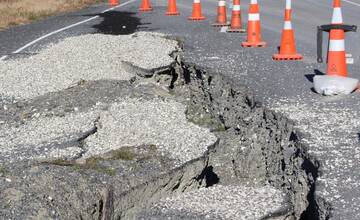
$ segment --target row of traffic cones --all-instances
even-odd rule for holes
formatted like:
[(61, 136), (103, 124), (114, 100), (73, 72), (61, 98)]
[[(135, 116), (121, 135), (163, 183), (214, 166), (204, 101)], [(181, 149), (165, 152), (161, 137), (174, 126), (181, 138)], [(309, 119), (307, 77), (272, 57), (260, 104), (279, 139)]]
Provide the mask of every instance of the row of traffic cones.
[[(301, 60), (302, 56), (296, 52), (294, 33), (291, 24), (291, 0), (286, 0), (285, 16), (285, 20), (280, 49), (279, 54), (272, 55), (274, 60)], [(251, 0), (249, 10), (247, 30), (247, 40), (241, 44), (244, 47), (266, 47), (266, 42), (262, 41), (261, 36), (260, 14), (258, 2), (257, 0)], [(244, 33), (246, 30), (242, 27), (241, 10), (240, 0), (233, 0), (233, 5), (230, 26), (227, 32)], [(228, 26), (226, 11), (226, 0), (218, 0), (217, 19), (213, 26), (221, 27), (222, 26)], [(202, 13), (200, 0), (193, 0), (193, 9), (192, 16), (189, 17), (190, 20), (202, 20), (206, 18)], [(180, 14), (177, 9), (176, 4), (176, 0), (169, 0), (168, 9), (165, 15), (171, 16), (175, 16)], [(151, 11), (152, 9), (149, 0), (143, 0), (139, 11)], [(110, 0), (115, 1), (117, 0)]]
[[(272, 55), (274, 60), (298, 60), (302, 59), (302, 56), (296, 53), (294, 33), (292, 29), (291, 22), (291, 0), (287, 0), (286, 2), (284, 31), (283, 29), (281, 44), (279, 54)], [(247, 41), (243, 42), (242, 45), (244, 47), (262, 47), (266, 46), (266, 42), (262, 41), (261, 36), (261, 32), (260, 15), (259, 6), (257, 0), (251, 0), (249, 10), (247, 30)], [(240, 0), (233, 0), (233, 7), (231, 19), (230, 27), (226, 32), (245, 32), (242, 26), (241, 11)], [(227, 26), (225, 1), (219, 0), (218, 7), (218, 13), (216, 23), (212, 26)]]
[[(247, 32), (247, 40), (241, 44), (244, 47), (266, 47), (266, 42), (262, 41), (260, 15), (259, 5), (257, 0), (251, 0), (249, 8), (247, 27), (247, 31), (243, 28), (241, 14), (240, 0), (233, 0), (233, 6), (230, 24), (227, 20), (226, 7), (226, 0), (218, 0), (217, 17), (216, 22), (211, 26), (219, 27), (230, 26), (227, 30), (227, 32), (234, 33), (242, 33)], [(347, 77), (347, 72), (345, 46), (345, 34), (343, 29), (331, 29), (329, 36), (328, 67), (326, 72), (328, 76), (332, 76)], [(297, 53), (294, 34), (291, 21), (291, 12), (292, 14), (291, 0), (286, 0), (284, 19), (284, 24), (281, 37), (281, 41), (278, 53), (272, 56), (273, 60), (279, 61), (288, 60), (302, 60), (303, 56)], [(332, 24), (343, 24), (340, 0), (333, 0), (333, 11)], [(193, 0), (193, 10), (189, 20), (202, 20), (206, 18), (202, 13), (200, 0)], [(171, 16), (175, 16), (180, 15), (176, 6), (176, 0), (168, 0), (168, 7), (166, 15)], [(140, 11), (152, 11), (150, 0), (142, 0)], [(119, 0), (110, 0), (110, 5), (116, 5)], [(318, 82), (319, 77), (313, 80)]]

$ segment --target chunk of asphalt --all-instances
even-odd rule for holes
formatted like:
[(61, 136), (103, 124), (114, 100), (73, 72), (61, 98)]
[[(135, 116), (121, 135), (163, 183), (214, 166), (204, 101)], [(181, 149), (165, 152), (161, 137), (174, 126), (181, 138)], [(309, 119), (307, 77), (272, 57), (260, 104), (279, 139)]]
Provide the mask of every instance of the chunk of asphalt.
[(28, 99), (51, 92), (60, 91), (78, 83), (80, 81), (85, 81), (106, 79), (123, 80), (130, 80), (135, 74), (126, 67), (130, 64), (146, 71), (153, 71), (164, 68), (172, 64), (175, 61), (169, 55), (178, 49), (176, 41), (167, 39), (161, 34), (142, 32), (129, 35), (116, 36), (97, 34), (91, 34), (73, 37), (68, 38), (58, 44), (52, 45), (37, 54), (27, 58), (4, 61), (0, 61), (0, 95), (7, 98)]
[(183, 193), (177, 196), (164, 198), (150, 207), (145, 209), (135, 218), (140, 220), (151, 219), (187, 219), (217, 219), (226, 220), (235, 219), (239, 220), (252, 219), (262, 219), (268, 216), (280, 215), (283, 211), (287, 210), (286, 197), (282, 192), (270, 186), (256, 187), (243, 186), (239, 185), (235, 186), (227, 186), (218, 185), (208, 188), (202, 188), (198, 190)]
[(86, 158), (96, 155), (102, 154), (126, 146), (155, 145), (161, 154), (175, 160), (176, 166), (180, 166), (186, 162), (202, 156), (207, 149), (216, 142), (217, 138), (207, 129), (198, 126), (188, 121), (185, 114), (186, 105), (170, 100), (162, 100), (158, 99), (150, 100), (128, 99), (121, 102), (111, 105), (108, 111), (103, 111), (100, 116), (99, 125), (96, 133), (85, 140), (87, 150), (83, 157)]
[(93, 112), (81, 113), (74, 113), (68, 114), (63, 117), (45, 117), (35, 118), (22, 124), (5, 124), (0, 127), (0, 164), (25, 160), (48, 158), (72, 158), (78, 156), (83, 150), (77, 146), (76, 141), (86, 135), (94, 129), (94, 123), (98, 117), (98, 113), (94, 110)]

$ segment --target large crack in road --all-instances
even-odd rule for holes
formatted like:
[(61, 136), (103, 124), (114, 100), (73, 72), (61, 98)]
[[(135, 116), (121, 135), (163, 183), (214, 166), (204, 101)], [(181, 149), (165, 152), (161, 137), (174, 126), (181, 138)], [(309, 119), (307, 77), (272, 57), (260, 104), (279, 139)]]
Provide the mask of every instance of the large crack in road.
[[(22, 160), (11, 154), (14, 161), (2, 160), (0, 172), (1, 183), (0, 216), (13, 219), (35, 218), (88, 219), (195, 219), (203, 218), (218, 219), (241, 219), (247, 217), (254, 219), (328, 219), (330, 207), (324, 198), (316, 197), (314, 192), (319, 163), (307, 153), (307, 147), (300, 141), (300, 136), (293, 123), (284, 116), (262, 106), (246, 88), (233, 83), (231, 79), (204, 67), (186, 62), (186, 56), (176, 50), (171, 52), (172, 60), (168, 65), (148, 71), (131, 63), (124, 65), (128, 73), (137, 73), (129, 80), (108, 80), (102, 79), (93, 81), (81, 80), (70, 88), (57, 90), (32, 99), (3, 104), (2, 120), (13, 129), (13, 123), (20, 132), (26, 125), (31, 129), (40, 125), (29, 126), (29, 122), (36, 121), (44, 116), (44, 121), (39, 120), (41, 128), (47, 123), (59, 122), (58, 129), (70, 121), (74, 123), (71, 134), (59, 134), (65, 141), (51, 138), (50, 143), (59, 143), (54, 150), (70, 149), (70, 154), (59, 154), (53, 159), (48, 155), (40, 158), (26, 157)], [(152, 123), (149, 127), (162, 125), (170, 138), (168, 143), (149, 143), (143, 140), (158, 141), (156, 133), (147, 132), (145, 123), (142, 135), (134, 134), (133, 146), (123, 141), (121, 126), (128, 118), (116, 114), (129, 111), (147, 121), (144, 109), (156, 115), (158, 121), (171, 119), (175, 125)], [(92, 147), (90, 139), (100, 140), (105, 142), (98, 142), (106, 150), (83, 157), (91, 150), (102, 148)], [(110, 140), (120, 140), (106, 147), (106, 139), (115, 134)], [(208, 146), (199, 155), (199, 146)], [(113, 126), (107, 117), (118, 123)], [(168, 112), (160, 108), (175, 108)], [(35, 146), (47, 142), (42, 139)], [(188, 142), (195, 137), (198, 142)], [(52, 133), (44, 129), (44, 135)]]

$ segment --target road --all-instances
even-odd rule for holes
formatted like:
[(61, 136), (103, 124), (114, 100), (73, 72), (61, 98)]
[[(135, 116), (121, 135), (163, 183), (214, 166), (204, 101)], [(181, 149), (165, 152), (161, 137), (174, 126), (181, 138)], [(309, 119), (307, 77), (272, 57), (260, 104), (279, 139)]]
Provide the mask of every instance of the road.
[[(191, 14), (191, 1), (178, 0), (178, 6), (181, 16), (165, 18), (166, 2), (162, 0), (157, 0), (152, 2), (155, 11), (145, 14), (137, 13), (139, 2), (135, 1), (115, 9), (87, 22), (52, 35), (18, 52), (31, 54), (44, 46), (67, 37), (88, 33), (101, 32), (109, 34), (125, 34), (133, 32), (137, 28), (141, 30), (163, 32), (182, 38), (185, 42), (184, 53), (186, 60), (210, 68), (231, 78), (236, 82), (245, 85), (254, 92), (257, 98), (269, 108), (279, 111), (294, 120), (304, 135), (304, 143), (308, 145), (309, 152), (318, 159), (321, 165), (316, 191), (317, 195), (322, 197), (332, 205), (332, 219), (360, 219), (360, 165), (359, 158), (360, 110), (359, 105), (360, 101), (359, 92), (345, 97), (323, 97), (316, 94), (311, 90), (313, 74), (326, 70), (325, 64), (316, 64), (316, 26), (330, 23), (332, 11), (332, 0), (293, 0), (293, 25), (295, 29), (298, 51), (304, 55), (304, 61), (298, 62), (275, 62), (271, 60), (271, 55), (276, 52), (276, 48), (279, 44), (283, 21), (284, 1), (271, 0), (265, 1), (260, 1), (263, 37), (268, 44), (267, 48), (251, 49), (241, 49), (241, 42), (247, 37), (243, 34), (229, 34), (220, 32), (220, 29), (210, 27), (211, 23), (215, 21), (217, 1), (202, 0), (203, 11), (208, 20), (197, 22), (188, 21), (187, 17)], [(108, 7), (104, 5), (99, 5), (73, 13), (54, 17), (31, 24), (12, 28), (6, 31), (0, 32), (0, 56), (19, 56), (13, 52), (44, 35), (97, 15)], [(348, 33), (346, 39), (346, 50), (353, 55), (355, 64), (349, 66), (349, 76), (360, 79), (360, 33)], [(343, 0), (343, 14), (345, 23), (350, 24), (360, 25), (360, 0)], [(243, 0), (242, 5), (243, 20), (247, 19), (246, 13), (248, 8), (249, 0)]]

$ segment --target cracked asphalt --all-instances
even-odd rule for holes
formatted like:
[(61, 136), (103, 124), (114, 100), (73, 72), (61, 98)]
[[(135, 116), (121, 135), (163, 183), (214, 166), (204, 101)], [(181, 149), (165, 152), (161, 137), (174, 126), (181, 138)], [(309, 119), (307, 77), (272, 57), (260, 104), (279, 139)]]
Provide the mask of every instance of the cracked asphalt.
[[(162, 0), (152, 1), (154, 12), (142, 14), (137, 13), (139, 0), (102, 15), (98, 18), (50, 37), (33, 46), (26, 49), (23, 53), (34, 53), (44, 46), (68, 37), (97, 32), (108, 34), (128, 34), (136, 30), (154, 31), (170, 34), (184, 40), (184, 53), (186, 60), (212, 69), (229, 77), (234, 81), (247, 86), (265, 106), (271, 109), (281, 112), (294, 120), (298, 128), (303, 134), (303, 142), (308, 145), (309, 152), (320, 161), (320, 174), (316, 188), (316, 194), (322, 197), (332, 205), (332, 219), (360, 219), (360, 168), (359, 156), (360, 112), (359, 104), (360, 98), (358, 92), (347, 96), (333, 97), (325, 97), (315, 94), (312, 90), (312, 78), (315, 73), (324, 71), (327, 65), (316, 63), (316, 26), (329, 23), (331, 19), (332, 5), (330, 0), (311, 1), (311, 0), (293, 1), (293, 24), (295, 31), (298, 52), (304, 55), (304, 60), (299, 62), (275, 62), (271, 60), (271, 55), (276, 52), (276, 48), (280, 42), (284, 5), (284, 1), (260, 1), (263, 40), (268, 43), (268, 47), (259, 49), (241, 49), (241, 42), (245, 40), (246, 35), (221, 33), (219, 29), (210, 27), (215, 20), (217, 1), (203, 1), (203, 12), (207, 16), (207, 20), (199, 22), (191, 22), (186, 19), (191, 13), (191, 1), (178, 0), (178, 6), (181, 16), (165, 18), (166, 2)], [(52, 17), (48, 19), (27, 25), (14, 27), (6, 31), (0, 32), (0, 56), (7, 55), (31, 41), (47, 33), (88, 18), (107, 8), (107, 5), (98, 5), (74, 13)], [(346, 40), (346, 46), (347, 52), (353, 55), (355, 64), (349, 66), (349, 76), (360, 79), (360, 33), (348, 33)], [(345, 23), (359, 25), (360, 17), (360, 0), (343, 1), (343, 14)], [(246, 14), (249, 1), (243, 0), (242, 4), (243, 22), (248, 18)]]

